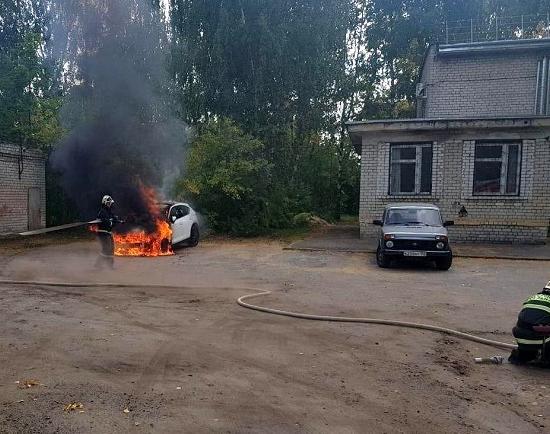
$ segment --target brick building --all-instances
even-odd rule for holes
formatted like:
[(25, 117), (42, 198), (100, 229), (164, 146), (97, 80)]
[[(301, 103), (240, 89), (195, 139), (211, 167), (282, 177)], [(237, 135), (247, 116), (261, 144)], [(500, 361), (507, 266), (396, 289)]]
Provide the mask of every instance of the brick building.
[(28, 149), (15, 145), (0, 143), (0, 233), (14, 233), (44, 227), (46, 214), (45, 159), (40, 151)]
[(417, 87), (417, 119), (350, 122), (347, 127), (353, 142), (362, 155), (360, 213), (361, 237), (373, 236), (375, 229), (369, 222), (380, 217), (385, 204), (398, 201), (431, 202), (441, 207), (445, 219), (454, 219), (456, 224), (450, 231), (455, 240), (469, 241), (516, 242), (547, 242), (550, 218), (550, 107), (550, 38), (466, 43), (432, 46), (428, 49)]

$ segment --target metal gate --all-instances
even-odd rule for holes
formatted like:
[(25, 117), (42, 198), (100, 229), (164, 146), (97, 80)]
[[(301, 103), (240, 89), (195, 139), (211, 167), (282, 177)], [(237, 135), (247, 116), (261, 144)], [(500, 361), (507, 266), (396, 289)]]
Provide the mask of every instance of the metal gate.
[(40, 188), (34, 187), (28, 188), (28, 230), (32, 230), (37, 229), (42, 227), (41, 222), (41, 207)]

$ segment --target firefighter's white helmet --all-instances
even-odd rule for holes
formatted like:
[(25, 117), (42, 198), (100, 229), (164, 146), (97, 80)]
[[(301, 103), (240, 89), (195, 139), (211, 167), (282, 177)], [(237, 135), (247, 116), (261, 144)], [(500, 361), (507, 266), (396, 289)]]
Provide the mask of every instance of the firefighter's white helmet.
[(546, 291), (550, 292), (550, 281), (549, 281), (544, 288), (544, 291)]
[(104, 195), (102, 199), (102, 205), (109, 207), (113, 205), (115, 202), (112, 198), (112, 197), (108, 195)]

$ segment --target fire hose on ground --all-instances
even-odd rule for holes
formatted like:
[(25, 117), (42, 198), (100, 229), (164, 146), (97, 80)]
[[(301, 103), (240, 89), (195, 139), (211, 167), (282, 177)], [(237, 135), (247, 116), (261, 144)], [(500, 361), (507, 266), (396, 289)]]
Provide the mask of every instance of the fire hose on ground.
[[(484, 338), (467, 333), (452, 329), (434, 325), (377, 318), (347, 317), (341, 316), (319, 315), (288, 311), (261, 306), (249, 303), (245, 301), (254, 298), (269, 295), (271, 291), (257, 289), (253, 288), (209, 287), (209, 289), (230, 290), (241, 289), (254, 292), (254, 293), (241, 296), (236, 301), (239, 306), (261, 312), (288, 317), (308, 320), (334, 322), (374, 324), (417, 329), (431, 331), (482, 344), (508, 350), (517, 349), (516, 345)], [(196, 287), (191, 287), (171, 285), (155, 285), (112, 283), (79, 283), (59, 282), (12, 280), (0, 280), (0, 284), (6, 285), (10, 284), (15, 285), (49, 286), (68, 287), (107, 287), (130, 288), (187, 289), (196, 289)]]

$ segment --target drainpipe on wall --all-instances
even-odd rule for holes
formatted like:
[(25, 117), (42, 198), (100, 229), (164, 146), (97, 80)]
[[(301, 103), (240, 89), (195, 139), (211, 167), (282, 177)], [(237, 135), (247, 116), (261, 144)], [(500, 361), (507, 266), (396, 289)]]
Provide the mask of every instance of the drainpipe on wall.
[(538, 62), (537, 69), (536, 83), (535, 90), (535, 115), (537, 115), (540, 113), (539, 110), (539, 98), (540, 86), (541, 66), (541, 61)]
[(542, 63), (542, 76), (541, 85), (540, 106), (539, 113), (543, 115), (546, 105), (547, 97), (546, 93), (547, 93), (548, 70), (548, 58), (545, 56)]
[(23, 146), (21, 143), (19, 146), (18, 166), (18, 177), (20, 181), (22, 178), (22, 174), (24, 170), (24, 163), (23, 150)]

